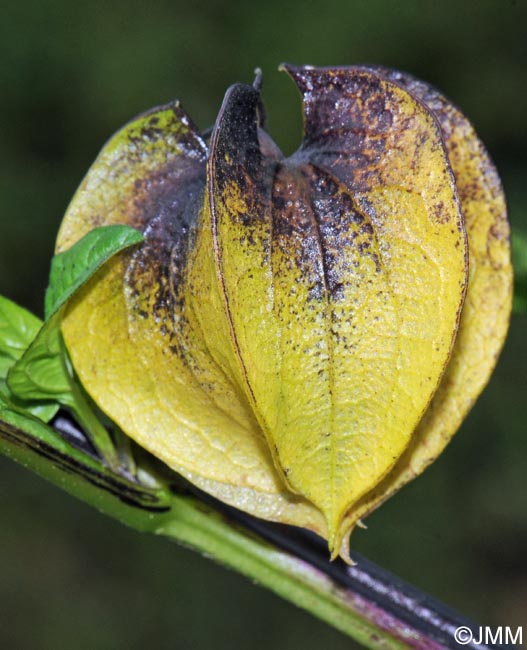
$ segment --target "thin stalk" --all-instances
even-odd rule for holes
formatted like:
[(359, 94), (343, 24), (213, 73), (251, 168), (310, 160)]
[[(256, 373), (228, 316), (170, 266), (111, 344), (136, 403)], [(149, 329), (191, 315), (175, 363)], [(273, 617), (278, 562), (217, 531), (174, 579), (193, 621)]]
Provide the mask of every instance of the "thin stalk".
[(62, 359), (64, 370), (68, 377), (71, 394), (67, 405), (71, 410), (93, 445), (103, 459), (114, 472), (118, 472), (121, 465), (121, 461), (113, 441), (108, 430), (103, 425), (90, 405), (88, 396), (79, 382), (75, 379), (73, 367), (71, 362), (61, 335), (59, 335), (61, 343)]
[(358, 557), (356, 567), (349, 567), (340, 561), (329, 563), (326, 550), (315, 537), (292, 528), (263, 522), (222, 504), (195, 490), (175, 475), (156, 465), (154, 460), (139, 463), (142, 483), (112, 471), (97, 458), (74, 446), (50, 426), (0, 405), (0, 451), (40, 475), (110, 516), (136, 529), (166, 536), (198, 551), (236, 570), (345, 633), (367, 648), (389, 650), (408, 648), (435, 650), (460, 647), (453, 638), (454, 629), (463, 624), (476, 632), (478, 628), (426, 595), (366, 560)]
[(71, 389), (73, 400), (70, 407), (78, 421), (89, 436), (90, 440), (101, 456), (113, 471), (118, 472), (121, 462), (114, 443), (111, 438), (108, 430), (104, 427), (90, 407), (80, 386), (75, 381), (71, 381)]

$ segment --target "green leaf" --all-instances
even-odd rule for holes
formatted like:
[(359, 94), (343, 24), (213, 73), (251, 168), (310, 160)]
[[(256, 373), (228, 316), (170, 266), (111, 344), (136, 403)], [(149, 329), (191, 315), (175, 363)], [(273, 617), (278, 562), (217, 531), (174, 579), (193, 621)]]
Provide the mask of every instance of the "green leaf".
[(0, 379), (0, 405), (11, 408), (15, 408), (19, 410), (30, 414), (47, 423), (54, 417), (60, 408), (58, 403), (54, 402), (28, 402), (17, 398), (11, 394), (4, 379)]
[(2, 387), (6, 400), (16, 407), (29, 412), (45, 422), (51, 420), (57, 412), (60, 404), (70, 405), (72, 401), (69, 381), (62, 357), (60, 333), (56, 316), (42, 325), (33, 338), (30, 344), (16, 362), (12, 364), (7, 373), (7, 380)]
[(65, 362), (65, 355), (60, 332), (61, 308), (73, 294), (80, 287), (114, 254), (142, 240), (142, 234), (130, 226), (108, 226), (94, 229), (71, 248), (55, 256), (52, 260), (49, 285), (46, 295), (46, 320), (44, 324), (36, 317), (7, 299), (0, 297), (0, 378), (7, 378), (7, 384), (14, 398), (25, 401), (43, 400), (56, 402), (73, 408), (75, 400), (72, 394), (72, 379)]
[(0, 296), (0, 378), (5, 378), (10, 367), (19, 359), (35, 337), (43, 323), (38, 318), (25, 309), (5, 297)]
[[(50, 402), (48, 403), (43, 403), (27, 404), (27, 403), (22, 406), (23, 410), (33, 415), (45, 423), (49, 423), (57, 413), (60, 407), (57, 403)], [(17, 404), (16, 399), (14, 402), (15, 406)]]
[[(49, 420), (57, 412), (59, 404), (69, 408), (83, 427), (95, 446), (112, 467), (119, 466), (119, 459), (113, 443), (107, 431), (97, 418), (90, 405), (86, 394), (73, 372), (62, 339), (60, 324), (62, 313), (61, 309), (44, 323), (28, 349), (8, 372), (7, 385), (14, 398), (15, 406), (21, 404), (28, 410), (45, 421)], [(30, 403), (36, 401), (45, 402), (37, 405)]]
[(0, 296), (0, 392), (5, 402), (28, 411), (47, 423), (56, 413), (60, 404), (79, 411), (73, 388), (74, 379), (66, 366), (66, 358), (61, 339), (59, 310), (67, 301), (111, 256), (142, 240), (142, 234), (130, 226), (110, 226), (95, 229), (71, 248), (55, 256), (52, 260), (49, 285), (46, 294), (45, 306), (46, 320), (44, 324), (29, 312), (7, 299)]
[[(74, 374), (63, 344), (60, 328), (63, 307), (71, 296), (107, 261), (115, 254), (143, 240), (143, 234), (129, 226), (114, 225), (94, 229), (68, 250), (58, 254), (52, 259), (49, 285), (46, 293), (45, 304), (46, 320), (43, 325), (36, 319), (29, 335), (20, 342), (20, 334), (3, 337), (9, 344), (8, 352), (14, 347), (17, 357), (10, 353), (10, 364), (4, 364), (7, 375), (7, 384), (0, 388), (7, 402), (31, 412), (46, 422), (56, 414), (60, 404), (70, 409), (87, 432), (96, 447), (112, 467), (120, 464), (114, 445), (108, 433), (92, 410), (87, 397)], [(29, 330), (20, 326), (20, 315), (11, 328), (14, 332)], [(12, 311), (17, 306), (8, 304)]]
[(10, 368), (20, 359), (39, 331), (42, 321), (25, 309), (5, 297), (0, 296), (0, 404), (17, 408), (27, 411), (45, 422), (51, 420), (58, 410), (59, 405), (53, 402), (33, 404), (20, 400), (10, 393), (6, 380)]
[(143, 240), (143, 235), (136, 229), (126, 225), (112, 225), (96, 228), (90, 232), (69, 249), (56, 255), (52, 260), (48, 287), (45, 298), (45, 315), (47, 319), (57, 312), (78, 289), (110, 258), (117, 253)]
[(63, 350), (59, 326), (61, 313), (56, 313), (53, 317), (45, 322), (31, 344), (16, 364), (12, 366), (8, 373), (7, 382), (9, 388), (13, 395), (22, 400), (53, 400), (68, 406), (72, 406), (73, 400), (71, 393), (71, 381), (63, 357)]

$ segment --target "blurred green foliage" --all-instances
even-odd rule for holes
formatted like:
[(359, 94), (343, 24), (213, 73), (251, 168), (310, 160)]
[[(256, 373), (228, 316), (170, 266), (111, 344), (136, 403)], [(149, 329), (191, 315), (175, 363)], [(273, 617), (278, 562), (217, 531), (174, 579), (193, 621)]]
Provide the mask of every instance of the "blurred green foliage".
[[(137, 2), (6, 0), (0, 23), (0, 292), (40, 314), (55, 234), (70, 197), (107, 137), (138, 112), (178, 97), (202, 129), (212, 124), (228, 84), (252, 80), (253, 67), (262, 66), (270, 132), (287, 153), (300, 143), (299, 97), (287, 77), (274, 71), (281, 60), (321, 65), (372, 62), (406, 70), (438, 86), (469, 115), (499, 166), (509, 199), (513, 229), (526, 237), (527, 217), (526, 45), (527, 4), (522, 0), (356, 0), (237, 2)], [(0, 647), (26, 650), (172, 648), (278, 648), (286, 650), (353, 647), (347, 639), (309, 616), (208, 561), (163, 540), (138, 535), (101, 516), (0, 457)], [(526, 315), (513, 318), (510, 336), (494, 378), (447, 452), (425, 475), (402, 491), (368, 520), (369, 530), (356, 533), (352, 543), (357, 550), (485, 624), (524, 625), (527, 608), (527, 508), (527, 448), (525, 398), (527, 384)], [(527, 264), (520, 250), (517, 265)]]
[(513, 308), (515, 313), (522, 314), (527, 313), (527, 234), (520, 232), (516, 232), (512, 241), (512, 253), (515, 275), (515, 287)]

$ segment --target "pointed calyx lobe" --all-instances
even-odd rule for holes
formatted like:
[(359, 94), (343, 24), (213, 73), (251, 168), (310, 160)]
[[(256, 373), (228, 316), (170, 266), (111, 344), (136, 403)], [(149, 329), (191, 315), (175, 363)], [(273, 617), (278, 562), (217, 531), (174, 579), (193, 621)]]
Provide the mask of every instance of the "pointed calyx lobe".
[(363, 497), (347, 515), (347, 530), (351, 530), (359, 519), (369, 513), (406, 483), (416, 477), (439, 455), (458, 428), (487, 382), (494, 367), (506, 335), (512, 304), (512, 275), (509, 228), (503, 191), (497, 172), (473, 127), (461, 111), (431, 86), (402, 72), (378, 67), (370, 70), (375, 74), (396, 83), (426, 105), (438, 120), (448, 157), (454, 176), (466, 230), (470, 257), (470, 272), (465, 301), (456, 338), (449, 363), (431, 403), (413, 435), (409, 446), (388, 475), (371, 491)]
[[(58, 240), (61, 251), (96, 225), (127, 222), (143, 231), (146, 242), (132, 253), (122, 253), (74, 298), (62, 327), (75, 367), (91, 396), (129, 435), (204, 490), (259, 517), (308, 527), (327, 538), (332, 552), (348, 556), (345, 534), (384, 498), (421, 471), (444, 446), (488, 376), (505, 332), (510, 286), (506, 224), (494, 171), (470, 126), (441, 96), (419, 91), (411, 79), (386, 70), (364, 68), (317, 69), (285, 67), (303, 94), (305, 133), (301, 148), (286, 160), (265, 131), (259, 87), (237, 84), (228, 90), (208, 148), (178, 104), (152, 111), (129, 124), (102, 151), (69, 208)], [(461, 329), (466, 344), (451, 356), (467, 285), (467, 239), (455, 183), (460, 189), (463, 212), (485, 216), (470, 219), (469, 243), (478, 250), (467, 297), (472, 313)], [(488, 315), (478, 320), (475, 314), (484, 296), (501, 305), (495, 337)], [(475, 323), (484, 332), (475, 346), (468, 343)], [(447, 378), (459, 388), (453, 400), (444, 386)], [(484, 380), (469, 381), (475, 370)], [(488, 232), (494, 233), (490, 248), (486, 245)]]
[(438, 125), (428, 110), (400, 87), (369, 71), (288, 69), (304, 94), (305, 136), (301, 149), (288, 160), (265, 157), (258, 146), (256, 91), (248, 87), (235, 87), (226, 98), (212, 139), (208, 171), (211, 228), (218, 280), (232, 345), (231, 374), (242, 389), (267, 438), (277, 466), (291, 490), (309, 499), (325, 516), (331, 548), (339, 550), (341, 522), (354, 503), (378, 483), (404, 451), (439, 382), (450, 353), (465, 292), (467, 269), (466, 241), (458, 200)]

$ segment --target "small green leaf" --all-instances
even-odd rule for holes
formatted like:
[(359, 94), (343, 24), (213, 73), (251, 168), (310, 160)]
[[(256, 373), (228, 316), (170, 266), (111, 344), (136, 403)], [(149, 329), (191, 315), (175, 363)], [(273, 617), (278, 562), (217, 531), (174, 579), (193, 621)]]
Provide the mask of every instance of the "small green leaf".
[(70, 297), (114, 254), (142, 240), (142, 234), (130, 226), (109, 226), (95, 229), (68, 250), (55, 256), (52, 260), (49, 285), (46, 295), (46, 320), (44, 324), (30, 313), (8, 300), (0, 297), (0, 378), (7, 376), (7, 384), (15, 400), (30, 401), (51, 401), (73, 407), (75, 400), (72, 393), (72, 377), (66, 365), (66, 358), (60, 333), (61, 309)]
[(111, 466), (118, 467), (119, 461), (114, 445), (108, 433), (92, 411), (85, 393), (73, 373), (68, 356), (63, 344), (60, 326), (63, 311), (59, 310), (44, 323), (29, 348), (8, 372), (7, 385), (13, 397), (14, 406), (22, 404), (24, 408), (46, 422), (55, 415), (60, 404), (71, 410), (94, 444)]
[(0, 379), (0, 404), (11, 408), (15, 408), (20, 411), (31, 414), (47, 424), (56, 414), (60, 408), (58, 403), (54, 402), (28, 402), (20, 400), (11, 394), (4, 379)]
[(15, 303), (0, 295), (0, 378), (5, 378), (10, 367), (19, 359), (35, 337), (43, 323), (38, 318), (25, 309), (19, 306)]
[(63, 351), (59, 326), (61, 314), (56, 313), (53, 317), (45, 322), (29, 347), (18, 361), (8, 372), (7, 383), (10, 390), (15, 397), (25, 401), (40, 400), (53, 400), (65, 405), (71, 406), (73, 402), (70, 379), (67, 369), (64, 364)]
[[(47, 403), (23, 404), (23, 410), (30, 413), (45, 423), (49, 423), (57, 413), (60, 407), (58, 403), (51, 402)], [(15, 402), (16, 406), (16, 399)]]
[(59, 310), (76, 291), (110, 258), (117, 253), (143, 240), (143, 235), (137, 229), (124, 225), (113, 225), (96, 228), (90, 232), (69, 249), (56, 255), (53, 259), (51, 265), (49, 284), (45, 298), (45, 315), (47, 320)]
[[(0, 380), (3, 366), (7, 375), (7, 383), (0, 384), (0, 390), (7, 403), (30, 412), (46, 422), (56, 414), (60, 404), (70, 409), (85, 428), (93, 443), (110, 465), (117, 466), (119, 462), (114, 445), (108, 433), (91, 410), (87, 397), (72, 371), (63, 343), (60, 328), (63, 307), (71, 296), (112, 256), (126, 248), (142, 241), (143, 235), (135, 229), (128, 226), (114, 225), (95, 229), (69, 249), (55, 256), (52, 260), (49, 285), (46, 293), (45, 304), (46, 321), (42, 324), (39, 320), (29, 321), (32, 328), (24, 323), (19, 323), (22, 317), (5, 319), (7, 323), (14, 322), (8, 332), (31, 331), (31, 336), (24, 337), (19, 333), (4, 337), (9, 362), (0, 367)], [(16, 314), (18, 308), (7, 301), (7, 307)]]
[[(12, 367), (19, 361), (41, 330), (42, 321), (25, 309), (4, 297), (0, 295), (0, 400), (2, 404), (28, 412), (45, 422), (51, 420), (59, 409), (59, 404), (46, 393), (44, 399), (47, 401), (35, 403), (27, 400), (33, 397), (23, 399), (10, 391), (6, 379)], [(37, 399), (41, 399), (40, 395)]]
[(4, 297), (0, 295), (0, 404), (17, 408), (28, 412), (45, 422), (51, 420), (58, 410), (59, 404), (51, 402), (43, 403), (28, 403), (19, 399), (12, 395), (7, 385), (6, 378), (11, 367), (20, 359), (39, 331), (42, 321), (25, 309)]

